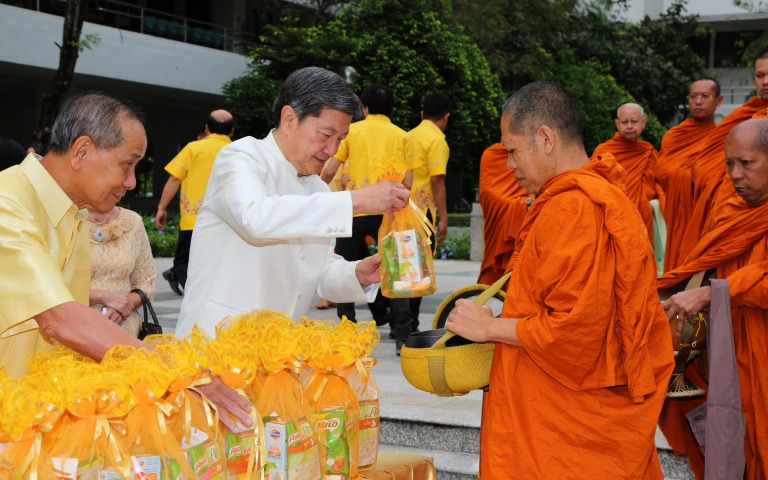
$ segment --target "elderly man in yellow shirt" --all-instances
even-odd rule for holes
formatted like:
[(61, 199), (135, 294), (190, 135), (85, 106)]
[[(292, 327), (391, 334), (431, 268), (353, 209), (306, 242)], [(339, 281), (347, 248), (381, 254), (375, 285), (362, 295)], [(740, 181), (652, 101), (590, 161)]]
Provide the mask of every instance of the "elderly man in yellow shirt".
[[(407, 169), (410, 163), (407, 133), (389, 120), (395, 103), (392, 91), (387, 85), (371, 84), (360, 95), (365, 118), (350, 125), (349, 134), (342, 141), (337, 152), (323, 172), (323, 180), (330, 182), (340, 165), (344, 163), (342, 182), (345, 190), (354, 190), (377, 183), (384, 172), (394, 169)], [(363, 259), (370, 255), (365, 237), (370, 236), (377, 238), (383, 215), (356, 216), (353, 220), (353, 232), (351, 237), (337, 239), (335, 252), (350, 261)], [(400, 347), (412, 330), (408, 299), (390, 299), (391, 321), (387, 314), (387, 300), (379, 293), (375, 301), (367, 304), (378, 326), (389, 322), (392, 327), (391, 338), (396, 338)], [(352, 321), (356, 321), (354, 303), (339, 303), (336, 310), (339, 317), (345, 316)]]
[[(36, 352), (58, 343), (95, 360), (100, 360), (108, 350), (119, 344), (151, 348), (89, 306), (90, 248), (86, 220), (88, 209), (107, 214), (127, 192), (136, 187), (135, 166), (145, 156), (147, 137), (139, 113), (127, 104), (103, 93), (86, 93), (66, 100), (52, 127), (50, 145), (45, 157), (29, 154), (21, 164), (0, 172), (0, 285), (0, 362), (10, 377), (26, 376), (28, 359)], [(215, 377), (211, 384), (203, 387), (206, 396), (233, 415), (245, 426), (251, 426), (250, 405)], [(233, 431), (239, 430), (227, 415), (221, 415), (222, 422)]]
[(172, 268), (162, 273), (163, 278), (168, 281), (173, 291), (180, 296), (186, 283), (192, 235), (198, 212), (202, 204), (215, 159), (220, 150), (231, 142), (234, 131), (234, 121), (232, 115), (223, 109), (211, 112), (207, 120), (203, 137), (189, 143), (164, 168), (170, 175), (164, 187), (154, 221), (158, 229), (163, 230), (167, 221), (167, 207), (177, 192), (181, 189), (180, 200), (180, 220), (177, 247)]
[[(438, 242), (443, 242), (447, 233), (448, 221), (445, 182), (446, 168), (450, 152), (444, 133), (451, 113), (451, 101), (443, 94), (438, 92), (427, 95), (424, 99), (421, 112), (422, 122), (408, 133), (412, 174), (411, 194), (415, 202), (422, 210), (433, 224), (437, 219), (436, 234), (432, 239), (433, 252)], [(413, 331), (418, 331), (420, 308), (422, 297), (410, 298), (410, 310), (413, 321)]]

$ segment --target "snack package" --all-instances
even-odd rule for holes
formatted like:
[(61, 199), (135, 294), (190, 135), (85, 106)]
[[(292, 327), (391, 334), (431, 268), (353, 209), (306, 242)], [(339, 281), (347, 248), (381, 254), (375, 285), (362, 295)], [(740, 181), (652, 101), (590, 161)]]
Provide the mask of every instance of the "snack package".
[(275, 416), (265, 418), (265, 425), (266, 463), (264, 471), (264, 480), (316, 480), (321, 478), (318, 450), (313, 429), (306, 419), (302, 417), (296, 421), (286, 422)]
[(305, 394), (310, 401), (312, 412), (310, 416), (312, 425), (318, 436), (321, 448), (320, 461), (324, 480), (348, 480), (358, 478), (359, 436), (359, 424), (360, 414), (356, 396), (347, 382), (334, 373), (317, 373), (306, 389)]
[(361, 471), (373, 468), (377, 461), (379, 438), (380, 412), (379, 390), (370, 370), (376, 363), (375, 358), (364, 357), (359, 359), (352, 365), (346, 367), (342, 370), (341, 374), (356, 394), (360, 412), (359, 431), (359, 457), (358, 464)]
[(408, 206), (394, 213), (393, 220), (386, 215), (379, 230), (379, 250), (382, 260), (380, 277), (382, 295), (391, 298), (411, 298), (433, 294), (437, 289), (434, 265), (430, 243), (430, 237), (434, 230), (433, 226), (418, 208), (411, 201)]

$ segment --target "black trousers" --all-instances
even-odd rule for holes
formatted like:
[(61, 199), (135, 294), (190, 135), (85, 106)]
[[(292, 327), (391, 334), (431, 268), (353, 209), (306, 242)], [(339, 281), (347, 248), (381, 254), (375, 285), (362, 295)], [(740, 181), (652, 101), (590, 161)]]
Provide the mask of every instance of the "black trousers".
[(184, 287), (187, 279), (187, 275), (191, 242), (193, 230), (179, 230), (177, 246), (173, 264), (172, 270), (177, 280), (182, 287)]
[[(365, 237), (369, 235), (374, 239), (378, 237), (378, 230), (383, 219), (383, 215), (368, 215), (353, 218), (352, 227), (352, 236), (347, 238), (337, 238), (335, 252), (349, 262), (361, 260), (371, 255)], [(387, 299), (378, 291), (375, 301), (367, 305), (374, 319), (379, 325), (389, 323)], [(337, 314), (340, 318), (345, 315), (350, 321), (356, 321), (354, 303), (337, 303)]]

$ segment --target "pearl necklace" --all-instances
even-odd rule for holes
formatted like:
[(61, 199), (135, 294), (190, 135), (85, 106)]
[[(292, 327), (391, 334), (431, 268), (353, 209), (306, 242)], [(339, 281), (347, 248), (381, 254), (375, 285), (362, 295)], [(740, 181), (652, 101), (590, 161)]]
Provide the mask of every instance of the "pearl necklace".
[(94, 217), (92, 217), (89, 213), (88, 217), (93, 221), (93, 223), (98, 226), (96, 232), (90, 235), (91, 238), (101, 244), (106, 238), (106, 236), (100, 227), (108, 221), (111, 215), (112, 211), (110, 211), (103, 221), (100, 223), (96, 221)]

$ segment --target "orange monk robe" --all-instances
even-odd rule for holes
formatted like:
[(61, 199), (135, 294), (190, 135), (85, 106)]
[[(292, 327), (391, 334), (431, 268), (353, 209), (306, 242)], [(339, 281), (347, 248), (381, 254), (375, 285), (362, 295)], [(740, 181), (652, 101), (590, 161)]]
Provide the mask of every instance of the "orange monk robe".
[(509, 259), (514, 249), (515, 239), (527, 212), (526, 199), (529, 195), (525, 189), (518, 185), (513, 173), (506, 165), (508, 153), (501, 143), (496, 143), (485, 150), (481, 158), (479, 182), (479, 198), (483, 213), (485, 250), (477, 283), (491, 285), (505, 274)]
[(672, 344), (669, 329), (655, 289), (656, 268), (654, 255), (644, 234), (643, 220), (621, 189), (606, 181), (606, 177), (622, 179), (624, 174), (610, 154), (591, 161), (583, 168), (570, 170), (548, 179), (527, 215), (517, 241), (503, 316), (520, 319), (515, 330), (522, 346), (496, 344), (481, 430), (480, 478), (484, 480), (548, 478), (663, 479), (654, 442), (656, 424), (673, 366)]
[(664, 271), (673, 270), (683, 259), (679, 253), (687, 222), (690, 218), (694, 209), (692, 176), (691, 169), (693, 162), (702, 146), (702, 140), (717, 127), (714, 122), (701, 122), (688, 118), (678, 125), (668, 130), (663, 139), (661, 149), (656, 167), (656, 179), (666, 195), (666, 202), (662, 211), (667, 225), (667, 233), (664, 262)]
[(726, 177), (724, 158), (724, 143), (729, 133), (735, 126), (752, 117), (757, 113), (768, 108), (768, 103), (759, 97), (754, 97), (749, 101), (734, 110), (722, 120), (704, 141), (702, 148), (694, 162), (692, 169), (694, 185), (694, 199), (695, 205), (693, 213), (688, 223), (679, 254), (684, 259), (707, 230), (710, 223), (710, 213), (714, 211), (715, 196), (720, 185)]
[(647, 230), (649, 241), (653, 238), (653, 212), (649, 202), (655, 197), (655, 172), (658, 154), (653, 145), (646, 141), (640, 140), (632, 142), (624, 140), (618, 132), (611, 139), (597, 146), (592, 156), (608, 153), (613, 154), (617, 161), (627, 172), (626, 187), (626, 195), (636, 206), (640, 213)]
[[(680, 267), (663, 275), (658, 281), (658, 288), (664, 289), (681, 283), (698, 271), (717, 268), (717, 277), (727, 279), (730, 289), (734, 337), (747, 433), (746, 443), (748, 480), (768, 478), (768, 367), (768, 247), (768, 201), (758, 205), (749, 205), (739, 198), (729, 181), (730, 195), (720, 205), (713, 217), (709, 232), (702, 237)], [(686, 454), (697, 478), (704, 478), (704, 460), (684, 414), (704, 402), (704, 398), (686, 401), (668, 400), (665, 404), (659, 424), (669, 443), (677, 454)], [(706, 382), (697, 361), (686, 369), (686, 375), (698, 385), (706, 388)]]

